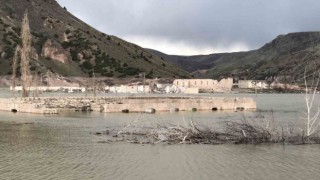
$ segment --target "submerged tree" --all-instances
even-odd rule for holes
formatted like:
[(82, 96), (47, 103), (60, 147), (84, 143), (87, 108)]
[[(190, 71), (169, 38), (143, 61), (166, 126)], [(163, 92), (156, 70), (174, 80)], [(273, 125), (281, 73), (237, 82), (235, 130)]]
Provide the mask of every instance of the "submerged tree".
[(304, 76), (305, 86), (305, 97), (304, 97), (306, 104), (307, 109), (306, 130), (306, 136), (308, 137), (312, 136), (315, 132), (319, 130), (320, 122), (319, 116), (320, 114), (320, 102), (317, 98), (316, 94), (320, 79), (320, 71), (316, 71), (312, 76), (311, 83), (311, 87), (308, 87), (308, 81), (306, 73), (307, 73), (307, 68), (305, 68)]
[(24, 15), (22, 23), (21, 40), (22, 38), (21, 57), (21, 69), (22, 89), (22, 97), (28, 97), (29, 95), (29, 88), (31, 79), (31, 75), (29, 67), (30, 58), (31, 46), (31, 36), (27, 11)]

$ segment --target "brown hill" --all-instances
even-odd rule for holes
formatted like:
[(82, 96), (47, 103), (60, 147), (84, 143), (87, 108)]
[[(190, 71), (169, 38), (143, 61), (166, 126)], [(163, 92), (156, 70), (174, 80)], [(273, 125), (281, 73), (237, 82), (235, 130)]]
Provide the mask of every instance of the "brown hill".
[(300, 32), (298, 33), (292, 33), (285, 35), (281, 35), (276, 38), (259, 49), (247, 52), (225, 53), (207, 55), (191, 56), (183, 56), (167, 55), (158, 51), (152, 50), (147, 50), (151, 53), (161, 57), (165, 60), (173, 63), (195, 75), (202, 77), (220, 78), (224, 76), (229, 76), (236, 75), (243, 79), (254, 79), (265, 80), (278, 78), (291, 82), (301, 82), (306, 65), (308, 65), (308, 74), (320, 69), (320, 32)]
[(90, 76), (94, 72), (97, 76), (116, 77), (131, 77), (136, 76), (144, 72), (148, 78), (159, 77), (190, 77), (189, 73), (177, 67), (171, 63), (163, 60), (159, 57), (150, 53), (138, 46), (111, 35), (100, 32), (83, 22), (71, 14), (54, 0), (0, 0), (0, 75), (10, 75), (12, 72), (11, 68), (12, 58), (15, 46), (21, 42), (19, 35), (20, 31), (21, 20), (25, 11), (28, 11), (33, 40), (32, 64), (31, 69), (33, 73), (46, 73), (47, 70), (66, 76)]

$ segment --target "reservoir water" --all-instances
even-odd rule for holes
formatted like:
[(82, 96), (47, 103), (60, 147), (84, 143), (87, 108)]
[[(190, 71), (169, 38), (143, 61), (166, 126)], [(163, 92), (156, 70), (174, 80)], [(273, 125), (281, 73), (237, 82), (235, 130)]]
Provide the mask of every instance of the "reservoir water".
[[(132, 180), (193, 179), (276, 179), (320, 179), (320, 145), (228, 145), (140, 145), (124, 143), (99, 143), (105, 137), (93, 135), (95, 132), (104, 130), (108, 128), (122, 128), (139, 114), (91, 113), (69, 113), (54, 115), (14, 114), (0, 111), (0, 179), (42, 179), (57, 179), (61, 180), (74, 179), (128, 179)], [(256, 99), (258, 108), (263, 114), (272, 109), (274, 113), (274, 118), (282, 122), (294, 121), (302, 127), (305, 107), (302, 94), (230, 94), (213, 96), (233, 96), (252, 97)], [(135, 126), (151, 126), (161, 122), (182, 123), (182, 119), (188, 120), (193, 119), (202, 124), (210, 126), (215, 126), (224, 121), (254, 116), (255, 112), (198, 112), (160, 113), (144, 115)], [(1, 90), (0, 97), (6, 97), (11, 94), (7, 91)]]

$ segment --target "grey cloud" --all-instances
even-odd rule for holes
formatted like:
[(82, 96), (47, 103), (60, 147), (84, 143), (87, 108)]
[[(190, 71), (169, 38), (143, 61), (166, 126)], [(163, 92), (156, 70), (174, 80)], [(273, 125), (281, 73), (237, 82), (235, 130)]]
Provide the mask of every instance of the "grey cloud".
[(84, 0), (78, 1), (72, 0), (57, 0), (61, 5), (65, 6), (73, 13), (91, 25), (109, 34), (113, 34), (121, 37), (130, 36), (143, 36), (163, 38), (171, 42), (183, 42), (201, 47), (227, 46), (234, 43), (242, 43), (247, 45), (252, 49), (257, 48), (268, 42), (280, 34), (301, 31), (316, 31), (320, 29), (320, 23), (317, 22), (320, 18), (320, 1), (316, 0)]

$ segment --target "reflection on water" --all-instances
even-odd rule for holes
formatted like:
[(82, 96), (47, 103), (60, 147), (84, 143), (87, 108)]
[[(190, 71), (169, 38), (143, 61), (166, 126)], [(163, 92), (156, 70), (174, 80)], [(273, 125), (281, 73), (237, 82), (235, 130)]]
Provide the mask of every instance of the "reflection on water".
[[(133, 119), (138, 117), (138, 114), (71, 113), (49, 116), (45, 115), (15, 114), (0, 112), (0, 179), (140, 179), (252, 179), (320, 179), (320, 160), (320, 145), (297, 146), (267, 145), (218, 145), (214, 146), (200, 145), (135, 145), (123, 143), (116, 143), (108, 144), (98, 143), (104, 137), (92, 135), (94, 132), (103, 130), (107, 127), (121, 128)], [(304, 108), (302, 96), (298, 95), (249, 95), (240, 95), (256, 97), (258, 104), (258, 108), (264, 111), (274, 109), (276, 118), (286, 121), (295, 119), (299, 120)], [(164, 122), (182, 123), (182, 119), (194, 119), (202, 123), (213, 126), (226, 119), (237, 119), (242, 117), (242, 112), (213, 112), (181, 113), (164, 113), (153, 115), (147, 114), (136, 125), (150, 126)], [(253, 116), (252, 112), (244, 112), (247, 117)]]

